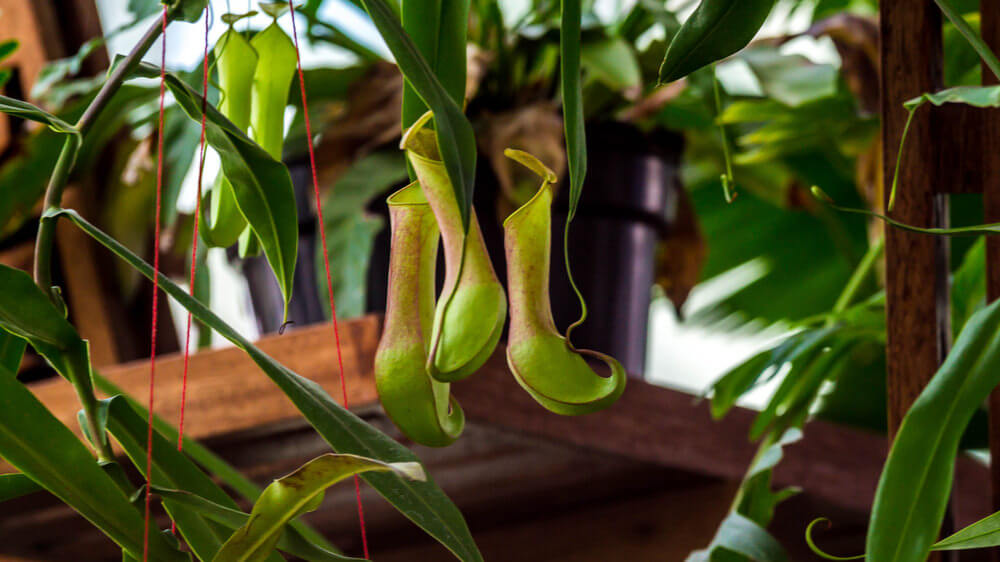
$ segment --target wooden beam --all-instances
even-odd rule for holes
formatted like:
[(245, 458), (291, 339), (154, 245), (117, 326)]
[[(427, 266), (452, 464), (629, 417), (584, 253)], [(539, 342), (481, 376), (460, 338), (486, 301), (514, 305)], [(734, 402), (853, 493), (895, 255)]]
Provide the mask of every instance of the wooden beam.
[[(302, 418), (296, 408), (241, 350), (231, 347), (192, 354), (189, 367), (185, 430), (193, 438), (210, 438)], [(283, 336), (267, 336), (257, 343), (261, 349), (294, 371), (320, 384), (334, 397), (340, 397), (332, 325), (320, 325), (301, 329), (291, 329)], [(380, 320), (373, 316), (341, 324), (345, 367), (350, 403), (358, 405), (369, 404), (377, 400), (372, 371), (375, 350), (380, 332)], [(183, 359), (182, 354), (174, 354), (157, 360), (157, 382), (155, 412), (176, 424), (180, 406)], [(51, 379), (31, 386), (37, 397), (68, 426), (79, 432), (76, 416), (79, 405), (71, 385), (60, 379)], [(140, 360), (105, 370), (101, 373), (132, 396), (145, 397), (148, 388), (149, 360)]]
[[(581, 417), (560, 416), (543, 409), (517, 387), (498, 353), (467, 383), (456, 384), (452, 387), (469, 420), (482, 424), (588, 448), (610, 454), (729, 480), (742, 478), (757, 447), (747, 439), (756, 412), (736, 407), (723, 420), (713, 420), (706, 403), (698, 402), (690, 395), (631, 379), (621, 399), (611, 409)], [(887, 450), (885, 439), (880, 435), (816, 420), (806, 426), (804, 439), (788, 447), (775, 475), (775, 486), (797, 486), (834, 505), (853, 510), (869, 511)], [(971, 487), (986, 485), (986, 467), (963, 456), (958, 462), (958, 477)], [(962, 491), (964, 512), (973, 517), (988, 515), (988, 502), (972, 489)]]
[[(631, 379), (621, 399), (610, 409), (582, 417), (561, 417), (542, 408), (517, 385), (507, 367), (501, 347), (477, 375), (452, 387), (470, 423), (622, 458), (728, 480), (739, 480), (745, 472), (757, 446), (747, 439), (754, 412), (736, 407), (724, 420), (713, 420), (705, 403), (697, 403), (691, 395)], [(234, 347), (200, 352), (191, 356), (186, 421), (188, 436), (220, 442), (240, 434), (268, 432), (285, 424), (303, 424), (301, 414), (245, 354)], [(804, 440), (789, 447), (775, 476), (776, 486), (797, 485), (831, 504), (854, 510), (869, 510), (886, 451), (885, 437), (816, 420), (807, 426)], [(340, 396), (332, 329), (328, 324), (291, 330), (282, 336), (269, 336), (258, 342), (261, 348), (292, 370), (321, 384), (333, 396)], [(373, 372), (373, 361), (381, 326), (379, 317), (370, 316), (341, 323), (349, 401), (358, 411), (378, 412)], [(176, 420), (179, 406), (182, 357), (177, 354), (158, 359), (156, 411), (170, 421)], [(987, 485), (986, 468), (968, 459), (958, 461), (959, 481), (969, 490), (959, 492), (969, 517), (987, 515), (988, 502), (980, 491)], [(79, 406), (71, 386), (59, 379), (31, 386), (39, 399), (70, 427), (77, 428), (75, 416)], [(135, 396), (144, 396), (149, 366), (145, 360), (106, 370), (103, 374)], [(391, 431), (391, 424), (380, 414), (371, 419)]]

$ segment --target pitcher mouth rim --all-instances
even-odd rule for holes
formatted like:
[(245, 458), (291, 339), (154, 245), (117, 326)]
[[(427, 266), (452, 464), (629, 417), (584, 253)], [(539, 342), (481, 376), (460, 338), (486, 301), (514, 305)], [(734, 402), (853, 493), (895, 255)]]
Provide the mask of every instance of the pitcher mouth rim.
[[(414, 180), (405, 186), (395, 191), (387, 197), (386, 201), (387, 205), (394, 207), (406, 207), (410, 206), (415, 207), (429, 206), (429, 203), (423, 195), (422, 187), (419, 180)], [(405, 191), (415, 188), (421, 194), (422, 201), (398, 201), (395, 199)]]

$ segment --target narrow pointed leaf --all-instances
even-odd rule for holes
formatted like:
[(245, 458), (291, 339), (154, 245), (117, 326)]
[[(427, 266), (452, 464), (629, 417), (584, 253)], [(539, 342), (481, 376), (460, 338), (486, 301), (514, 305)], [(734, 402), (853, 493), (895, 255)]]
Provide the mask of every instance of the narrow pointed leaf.
[[(64, 314), (34, 282), (28, 274), (18, 269), (0, 264), (0, 315), (0, 328), (25, 340), (48, 361), (57, 372), (72, 383), (89, 419), (94, 419), (96, 400), (93, 390), (93, 379), (90, 367), (89, 346), (66, 319)], [(106, 437), (101, 431), (98, 437), (100, 448), (105, 448)], [(16, 348), (7, 353), (17, 353), (16, 344), (10, 344)]]
[(934, 544), (932, 550), (957, 550), (1000, 546), (1000, 512), (991, 515), (966, 527)]
[(413, 41), (404, 30), (396, 13), (386, 0), (362, 0), (365, 7), (396, 60), (407, 81), (418, 95), (434, 114), (434, 121), (439, 151), (454, 189), (462, 217), (464, 230), (468, 230), (474, 189), (477, 149), (472, 125), (438, 78)]
[(915, 110), (926, 103), (930, 103), (937, 106), (941, 106), (948, 103), (959, 103), (981, 108), (1000, 107), (1000, 86), (960, 86), (958, 87), (950, 88), (934, 93), (925, 93), (904, 103), (904, 107), (911, 111)]
[[(218, 480), (247, 500), (255, 501), (263, 490), (223, 459), (196, 440), (185, 436), (184, 443), (184, 456), (189, 458)], [(148, 420), (148, 410), (122, 389), (98, 373), (95, 373), (95, 386), (107, 395), (117, 396), (126, 401), (142, 420)], [(302, 521), (295, 521), (292, 526), (311, 542), (329, 549), (335, 548), (321, 535)], [(154, 413), (154, 429), (170, 442), (176, 443), (178, 438), (178, 429)]]
[(26, 346), (25, 340), (10, 333), (3, 329), (0, 329), (0, 366), (16, 374), (18, 372)]
[(758, 562), (786, 562), (788, 558), (781, 544), (762, 527), (750, 519), (736, 512), (731, 512), (723, 522), (715, 538), (707, 549), (693, 553), (687, 558), (687, 562), (706, 562), (740, 560), (748, 559)]
[[(157, 485), (188, 490), (234, 509), (238, 506), (224, 491), (177, 449), (176, 443), (168, 441), (158, 433), (153, 432), (152, 482)], [(106, 412), (109, 431), (121, 445), (136, 468), (145, 476), (147, 447), (147, 420), (134, 410), (124, 397), (117, 396), (101, 402)], [(202, 560), (209, 560), (215, 556), (229, 535), (226, 529), (206, 519), (186, 506), (175, 504), (164, 500), (164, 507), (191, 549)]]
[[(256, 235), (277, 279), (286, 307), (291, 296), (298, 245), (298, 223), (293, 188), (287, 167), (251, 140), (210, 103), (206, 109), (206, 140), (219, 154), (224, 175), (230, 180), (240, 209)], [(200, 123), (202, 114), (202, 96), (175, 75), (166, 73), (166, 84), (187, 115)], [(159, 78), (159, 68), (143, 63), (136, 71), (136, 77)]]
[(659, 72), (659, 83), (668, 83), (686, 76), (699, 69), (733, 54), (747, 46), (760, 29), (775, 4), (775, 0), (701, 0), (700, 4), (673, 38), (668, 48)]
[(25, 475), (20, 473), (9, 473), (5, 474), (0, 474), (0, 503), (13, 499), (44, 490), (44, 488)]
[(952, 5), (951, 0), (934, 0), (940, 9), (986, 64), (996, 78), (1000, 79), (1000, 61), (983, 39), (972, 29), (961, 13)]
[(570, 180), (569, 211), (568, 221), (572, 219), (579, 202), (587, 167), (587, 153), (581, 75), (581, 48), (580, 43), (582, 14), (581, 9), (581, 0), (562, 0), (560, 35), (560, 53), (561, 91), (569, 176)]
[(81, 134), (78, 129), (56, 116), (51, 114), (36, 106), (30, 103), (5, 96), (0, 95), (0, 112), (47, 125), (51, 129), (56, 132), (74, 135), (79, 139)]
[[(401, 7), (402, 26), (446, 92), (460, 108), (464, 102), (466, 83), (466, 48), (469, 7), (469, 0), (404, 0)], [(402, 106), (402, 126), (405, 131), (429, 109), (408, 81), (404, 86)]]
[(392, 472), (410, 480), (425, 480), (424, 471), (418, 463), (386, 463), (353, 455), (326, 454), (307, 463), (291, 474), (276, 480), (266, 488), (253, 508), (248, 521), (233, 534), (216, 557), (214, 562), (240, 562), (261, 560), (275, 548), (288, 523), (299, 515), (316, 509), (322, 500), (327, 488), (353, 475), (371, 471)]
[[(242, 349), (289, 398), (309, 422), (337, 453), (355, 454), (388, 462), (417, 462), (417, 458), (412, 452), (335, 402), (319, 385), (291, 371), (257, 348), (183, 289), (161, 274), (159, 278), (160, 286), (200, 321)], [(425, 482), (406, 481), (392, 474), (369, 473), (361, 476), (403, 514), (448, 548), (462, 561), (480, 561), (482, 557), (459, 510), (430, 478)], [(65, 217), (149, 279), (153, 276), (153, 267), (71, 210), (49, 210), (43, 220), (54, 220), (58, 217)]]
[[(179, 504), (185, 505), (209, 519), (216, 522), (233, 531), (243, 527), (251, 516), (237, 509), (224, 506), (187, 491), (163, 488), (155, 486), (151, 489), (155, 494)], [(281, 551), (310, 562), (333, 562), (362, 560), (328, 551), (313, 544), (290, 524), (277, 541), (276, 548)]]
[[(35, 396), (7, 370), (0, 368), (0, 455), (9, 463), (71, 507), (92, 523), (114, 541), (135, 556), (142, 557), (144, 525), (142, 513), (130, 503), (127, 496), (101, 467), (69, 429), (55, 418)], [(177, 561), (188, 560), (188, 556), (172, 548), (160, 534), (154, 531), (149, 534), (150, 560)]]
[(899, 562), (925, 559), (937, 537), (943, 520), (953, 482), (955, 459), (962, 434), (972, 416), (1000, 380), (1000, 301), (978, 312), (970, 318), (944, 363), (914, 403), (904, 418), (889, 454), (878, 485), (868, 530), (866, 554), (874, 562)]

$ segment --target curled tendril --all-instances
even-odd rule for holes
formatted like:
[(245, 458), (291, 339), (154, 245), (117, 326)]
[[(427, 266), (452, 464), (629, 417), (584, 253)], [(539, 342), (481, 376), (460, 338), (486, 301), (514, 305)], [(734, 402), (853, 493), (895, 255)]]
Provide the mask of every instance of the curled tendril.
[(846, 561), (863, 559), (865, 554), (843, 557), (832, 555), (825, 552), (816, 545), (812, 537), (812, 531), (817, 524), (825, 522), (829, 528), (831, 525), (830, 519), (824, 517), (820, 517), (812, 521), (807, 527), (805, 533), (805, 539), (810, 549), (817, 555), (827, 560), (840, 561)]

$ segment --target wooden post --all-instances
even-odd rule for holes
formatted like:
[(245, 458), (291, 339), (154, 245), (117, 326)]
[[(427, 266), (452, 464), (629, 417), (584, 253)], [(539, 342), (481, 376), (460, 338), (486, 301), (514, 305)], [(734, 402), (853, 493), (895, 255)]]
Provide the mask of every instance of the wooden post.
[[(984, 194), (984, 218), (986, 222), (1000, 222), (1000, 157), (995, 148), (1000, 145), (1000, 110), (987, 110), (984, 114), (988, 117), (982, 121), (983, 132), (980, 139), (981, 154), (982, 186)], [(989, 399), (991, 475), (992, 506), (994, 510), (1000, 510), (1000, 390), (994, 390)], [(981, 34), (986, 43), (996, 52), (1000, 52), (1000, 5), (994, 0), (981, 0)], [(987, 239), (986, 257), (987, 297), (990, 302), (1000, 297), (1000, 239), (990, 235)], [(982, 69), (984, 85), (1000, 83), (984, 63)], [(1000, 560), (1000, 551), (994, 548), (993, 559)]]
[[(887, 354), (888, 419), (890, 436), (894, 435), (905, 413), (933, 375), (946, 354), (949, 338), (947, 273), (948, 269), (948, 247), (946, 239), (887, 228), (886, 232)], [(881, 93), (883, 176), (887, 203), (895, 165), (893, 156), (898, 148), (907, 116), (903, 103), (923, 93), (940, 89), (942, 78), (941, 14), (933, 0), (883, 0), (880, 4), (881, 50)], [(924, 227), (943, 226), (947, 221), (947, 199), (934, 193), (938, 166), (930, 111), (919, 112), (911, 127), (902, 162), (895, 208), (889, 214), (897, 220)]]

